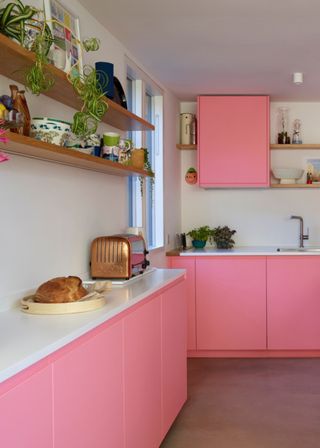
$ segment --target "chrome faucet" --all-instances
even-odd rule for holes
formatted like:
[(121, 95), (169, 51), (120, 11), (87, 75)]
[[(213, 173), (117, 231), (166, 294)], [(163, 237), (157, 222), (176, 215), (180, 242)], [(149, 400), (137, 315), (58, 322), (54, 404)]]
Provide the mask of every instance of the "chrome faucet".
[(294, 216), (294, 215), (289, 218), (291, 219), (296, 219), (300, 221), (300, 225), (299, 242), (299, 247), (302, 248), (304, 247), (304, 240), (309, 240), (309, 228), (306, 235), (305, 233), (304, 235), (304, 225), (303, 218), (300, 216)]

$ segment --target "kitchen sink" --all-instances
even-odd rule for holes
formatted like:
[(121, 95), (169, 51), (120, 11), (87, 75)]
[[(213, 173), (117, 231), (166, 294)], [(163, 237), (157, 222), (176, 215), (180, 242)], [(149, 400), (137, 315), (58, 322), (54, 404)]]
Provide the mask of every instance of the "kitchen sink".
[(280, 252), (320, 252), (320, 248), (318, 247), (307, 247), (305, 248), (278, 248), (277, 251)]

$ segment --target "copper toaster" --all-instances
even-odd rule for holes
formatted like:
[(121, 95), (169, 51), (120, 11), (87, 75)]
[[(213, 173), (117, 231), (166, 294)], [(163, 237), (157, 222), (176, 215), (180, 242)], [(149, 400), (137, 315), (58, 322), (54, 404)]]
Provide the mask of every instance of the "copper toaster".
[(91, 259), (90, 263), (91, 269), (91, 278), (120, 279), (128, 279), (143, 272), (150, 263), (146, 258), (148, 252), (143, 237), (131, 234), (118, 234), (120, 235), (105, 236), (99, 237), (93, 240), (91, 247)]

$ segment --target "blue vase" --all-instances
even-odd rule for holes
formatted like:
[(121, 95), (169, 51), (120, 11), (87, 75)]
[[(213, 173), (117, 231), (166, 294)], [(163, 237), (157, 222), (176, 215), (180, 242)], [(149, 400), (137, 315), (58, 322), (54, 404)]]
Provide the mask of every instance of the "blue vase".
[(192, 243), (193, 247), (198, 248), (204, 248), (206, 244), (206, 241), (198, 240), (192, 240)]
[(97, 73), (97, 79), (101, 89), (103, 91), (104, 95), (111, 99), (114, 97), (114, 66), (112, 63), (106, 62), (97, 62), (96, 61), (95, 66)]

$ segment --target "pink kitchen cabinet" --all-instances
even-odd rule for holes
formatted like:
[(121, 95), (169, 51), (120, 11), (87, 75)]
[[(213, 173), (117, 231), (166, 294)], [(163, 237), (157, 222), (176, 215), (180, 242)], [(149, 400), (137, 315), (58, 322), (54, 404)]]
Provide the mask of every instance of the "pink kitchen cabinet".
[(292, 256), (290, 257), (268, 257), (267, 265), (268, 279), (267, 287), (268, 289), (268, 349), (279, 350), (320, 350), (320, 257), (314, 256)]
[(195, 326), (196, 318), (195, 295), (195, 257), (169, 257), (169, 263), (171, 268), (182, 269), (186, 269), (186, 289), (187, 311), (187, 346), (188, 350), (196, 350), (196, 324)]
[(164, 292), (162, 296), (162, 324), (161, 328), (162, 338), (162, 437), (164, 437), (170, 427), (178, 414), (187, 398), (187, 306), (185, 292), (186, 294), (186, 283), (182, 282)]
[(197, 335), (197, 350), (253, 350), (266, 349), (266, 258), (250, 256), (246, 257), (221, 257), (200, 258), (196, 259), (196, 283)]
[(222, 187), (269, 187), (269, 97), (265, 96), (199, 96), (198, 101), (198, 165), (199, 185), (206, 188)]
[(159, 295), (124, 318), (124, 395), (125, 417), (125, 448), (159, 448), (161, 441), (162, 430), (161, 425), (162, 420), (161, 401), (162, 394), (161, 389), (162, 385), (161, 368), (161, 296)]
[(0, 385), (0, 447), (5, 448), (53, 448), (52, 411), (52, 374), (50, 366), (39, 371), (12, 387), (2, 392), (4, 386)]
[(104, 329), (85, 342), (81, 342), (69, 352), (54, 362), (53, 367), (54, 393), (54, 426), (55, 448), (85, 448), (92, 447), (96, 448), (115, 447), (120, 448), (124, 446), (123, 395), (123, 384), (122, 380), (123, 372), (122, 347), (122, 322), (118, 322)]

